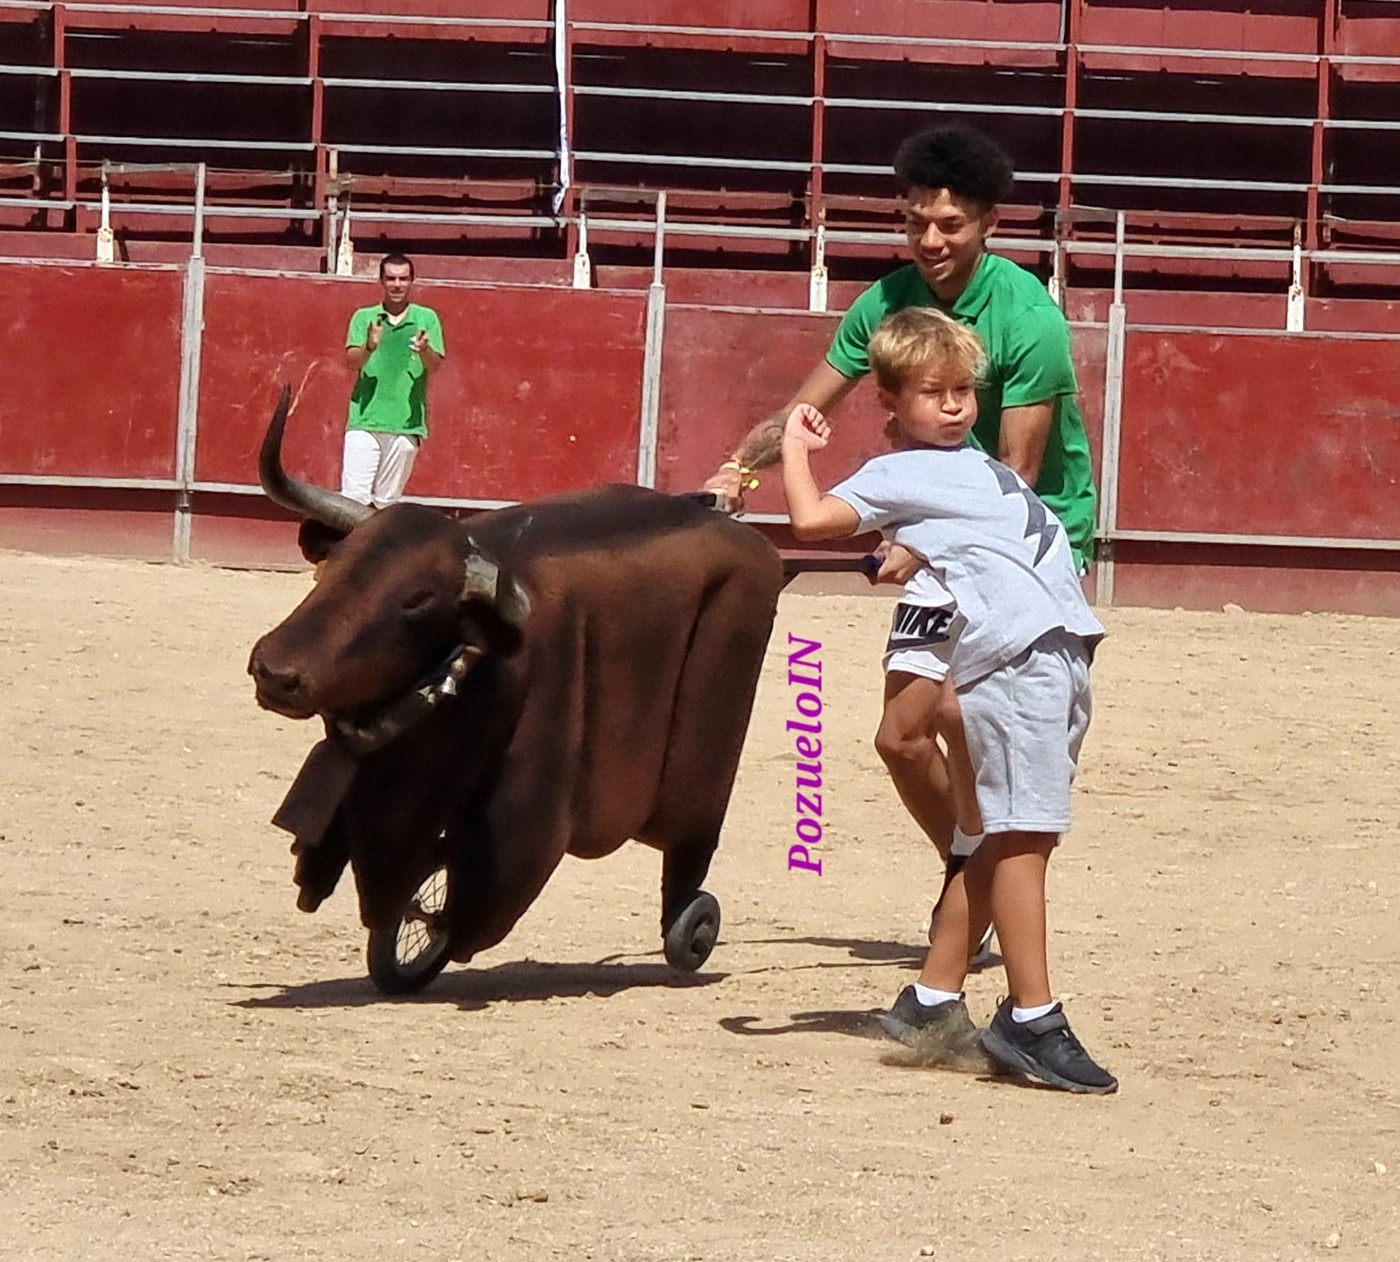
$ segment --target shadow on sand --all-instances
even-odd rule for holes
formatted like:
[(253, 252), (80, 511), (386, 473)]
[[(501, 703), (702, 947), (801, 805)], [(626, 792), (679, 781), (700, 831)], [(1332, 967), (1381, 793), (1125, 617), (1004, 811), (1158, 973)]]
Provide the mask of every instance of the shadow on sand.
[[(478, 1011), (497, 1003), (512, 1003), (587, 996), (607, 997), (634, 988), (677, 989), (710, 986), (731, 976), (723, 972), (683, 973), (659, 961), (625, 961), (625, 957), (609, 956), (594, 962), (553, 963), (528, 960), (503, 963), (492, 967), (452, 966), (422, 991), (408, 996), (384, 996), (365, 975), (319, 980), (293, 985), (273, 983), (225, 983), (230, 989), (264, 991), (235, 1001), (234, 1006), (252, 1009), (350, 1008), (389, 1003), (455, 1004), (466, 1011)], [(719, 949), (744, 945), (802, 945), (845, 952), (846, 959), (818, 959), (802, 963), (767, 965), (743, 973), (793, 972), (817, 968), (846, 968), (869, 965), (916, 969), (922, 964), (925, 948), (901, 943), (832, 937), (801, 936), (776, 938), (720, 940)], [(720, 1025), (734, 1034), (838, 1033), (865, 1038), (883, 1037), (875, 1015), (883, 1003), (868, 1009), (819, 1011), (792, 1014), (787, 1024), (760, 1027), (761, 1017), (739, 1016), (722, 1019)], [(1000, 963), (1000, 957), (993, 956), (981, 968)]]
[(333, 979), (290, 986), (268, 984), (240, 989), (268, 989), (276, 993), (252, 996), (235, 1002), (235, 1006), (253, 1009), (355, 1007), (389, 1003), (452, 1003), (467, 1011), (481, 1010), (495, 1003), (536, 1001), (592, 995), (605, 997), (634, 988), (686, 988), (708, 986), (723, 980), (728, 974), (714, 972), (682, 973), (662, 963), (550, 963), (527, 960), (501, 964), (490, 968), (451, 967), (422, 991), (410, 996), (390, 996), (379, 993), (367, 976)]
[[(879, 1013), (894, 999), (897, 990), (871, 1008), (858, 1010), (826, 1010), (792, 1013), (785, 1024), (763, 1024), (767, 1019), (751, 1015), (722, 1018), (719, 1023), (727, 1032), (748, 1036), (833, 1033), (874, 1040), (889, 1041), (878, 1020)], [(739, 940), (748, 945), (808, 945), (847, 953), (845, 960), (817, 960), (804, 964), (766, 966), (753, 972), (799, 971), (816, 968), (848, 968), (860, 965), (874, 965), (916, 970), (922, 966), (927, 949), (925, 945), (833, 937), (803, 936)], [(993, 953), (978, 958), (970, 971), (975, 973), (1002, 964), (1001, 957)]]
[[(891, 965), (915, 970), (921, 968), (927, 951), (927, 945), (830, 937), (803, 936), (799, 937), (756, 939), (744, 938), (735, 941), (751, 945), (777, 945), (800, 944), (845, 951), (849, 960), (859, 963)], [(1002, 957), (993, 951), (976, 958), (969, 967), (970, 975), (1002, 966)], [(796, 969), (819, 967), (850, 967), (846, 961), (815, 961), (810, 964), (802, 964), (776, 967)]]
[[(863, 963), (888, 964), (906, 967), (920, 967), (927, 947), (911, 946), (905, 943), (819, 936), (794, 936), (790, 937), (749, 938), (734, 940), (745, 945), (806, 945), (845, 952), (848, 960)], [(844, 961), (820, 960), (811, 964), (787, 966), (796, 968), (846, 966)]]

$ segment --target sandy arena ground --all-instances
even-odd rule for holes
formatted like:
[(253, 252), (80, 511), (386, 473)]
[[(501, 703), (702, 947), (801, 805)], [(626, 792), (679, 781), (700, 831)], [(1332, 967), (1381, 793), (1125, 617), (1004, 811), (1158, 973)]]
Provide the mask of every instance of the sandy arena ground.
[[(905, 818), (873, 752), (884, 600), (786, 595), (724, 840), (709, 881), (727, 917), (720, 945), (698, 978), (678, 979), (658, 955), (658, 857), (638, 846), (591, 865), (569, 859), (510, 940), (469, 967), (454, 966), (420, 999), (391, 1003), (370, 989), (349, 878), (315, 917), (295, 911), (287, 838), (267, 823), (316, 733), (258, 710), (244, 668), (249, 645), (299, 600), (308, 577), (0, 554), (0, 675), (6, 695), (0, 809), (0, 1257), (38, 1262), (173, 1259), (684, 1262), (873, 1262), (891, 1259), (1395, 1259), (1400, 1253), (1400, 872), (1396, 863), (1400, 621), (1116, 611), (1096, 671), (1098, 714), (1084, 758), (1075, 829), (1052, 869), (1053, 971), (1079, 1033), (1123, 1081), (1119, 1096), (1095, 1099), (883, 1064), (862, 1016), (913, 978), (936, 870)], [(795, 811), (783, 643), (789, 630), (824, 644), (827, 834), (821, 878), (784, 868)], [(995, 969), (969, 981), (974, 1016), (989, 1017), (1002, 979)]]

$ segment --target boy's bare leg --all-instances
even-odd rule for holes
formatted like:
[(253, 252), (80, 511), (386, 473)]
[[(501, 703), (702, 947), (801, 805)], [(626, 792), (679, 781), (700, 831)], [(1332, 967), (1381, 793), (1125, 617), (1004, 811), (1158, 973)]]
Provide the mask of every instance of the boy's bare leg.
[(986, 854), (990, 870), (989, 891), (994, 918), (1005, 962), (1009, 995), (997, 1010), (982, 1037), (984, 1047), (1003, 1068), (1026, 1074), (1050, 1085), (1073, 1092), (1107, 1094), (1117, 1090), (1117, 1079), (1093, 1059), (1075, 1036), (1060, 1005), (1054, 1002), (1048, 976), (1045, 905), (1045, 873), (1057, 836), (1049, 833), (1009, 832), (987, 837), (972, 862)]
[[(957, 693), (950, 680), (945, 680), (939, 694), (936, 718), (938, 733), (947, 748), (946, 765), (958, 830), (970, 836), (980, 835), (984, 829), (976, 795), (976, 777), (967, 745)], [(990, 909), (984, 896), (969, 920), (970, 953), (975, 958), (990, 939)], [(933, 925), (930, 925), (930, 943), (933, 938)]]
[(961, 993), (967, 974), (970, 955), (969, 938), (970, 911), (967, 883), (967, 865), (962, 865), (948, 879), (934, 913), (930, 937), (930, 947), (918, 980), (922, 986), (944, 992)]
[(893, 671), (886, 675), (884, 710), (874, 743), (908, 812), (933, 843), (946, 863), (949, 856), (956, 815), (946, 762), (936, 740), (941, 682), (905, 672)]
[(971, 862), (984, 861), (980, 866), (987, 872), (990, 907), (1005, 964), (1009, 996), (1016, 1007), (1024, 1009), (1047, 1005), (1053, 998), (1048, 975), (1045, 893), (1047, 864), (1056, 842), (1055, 834), (1011, 832), (987, 837)]
[[(954, 824), (967, 835), (980, 835), (983, 826), (977, 804), (975, 775), (966, 743), (957, 695), (950, 681), (936, 681), (906, 672), (894, 671), (886, 676), (885, 705), (875, 744), (910, 815), (932, 841), (946, 864), (950, 858)], [(990, 914), (985, 899), (965, 933), (970, 937), (969, 958), (978, 952), (990, 924)], [(948, 749), (946, 758), (936, 741), (941, 734)], [(930, 924), (929, 940), (932, 945), (936, 928)]]
[(934, 914), (930, 935), (930, 948), (919, 978), (919, 984), (932, 989), (960, 992), (966, 979), (969, 958), (974, 954), (991, 919), (990, 904), (991, 875), (994, 869), (986, 842), (964, 863), (954, 858), (954, 872), (948, 879)]
[(979, 1074), (999, 1073), (999, 1065), (982, 1044), (981, 1034), (968, 1014), (961, 992), (968, 969), (969, 954), (966, 864), (954, 858), (935, 916), (930, 948), (917, 984), (905, 987), (888, 1013), (879, 1017), (884, 1030), (913, 1051), (896, 1054), (890, 1063), (911, 1064), (949, 1068)]
[(981, 816), (976, 797), (976, 778), (967, 745), (956, 691), (950, 680), (944, 680), (939, 690), (935, 715), (936, 731), (946, 746), (946, 774), (953, 802), (957, 827), (969, 836), (982, 833)]

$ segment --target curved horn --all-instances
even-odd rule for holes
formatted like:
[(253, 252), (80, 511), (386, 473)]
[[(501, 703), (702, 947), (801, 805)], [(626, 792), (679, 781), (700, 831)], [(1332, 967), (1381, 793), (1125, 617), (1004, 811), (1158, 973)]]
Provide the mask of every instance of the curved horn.
[(493, 605), (501, 618), (518, 627), (523, 624), (530, 611), (530, 601), (518, 582), (508, 578), (503, 583), (500, 567), (480, 550), (474, 539), (468, 534), (468, 551), (464, 563), (463, 583), (459, 599), (465, 601), (476, 599)]
[(334, 492), (300, 482), (288, 476), (282, 467), (280, 450), (284, 429), (291, 407), (291, 386), (285, 384), (261, 447), (259, 458), (259, 476), (262, 489), (275, 502), (303, 516), (308, 517), (343, 533), (347, 533), (374, 513), (372, 508)]
[(470, 551), (467, 556), (464, 565), (464, 580), (460, 595), (463, 600), (475, 598), (494, 604), (497, 600), (499, 580), (499, 569), (497, 565), (476, 551)]

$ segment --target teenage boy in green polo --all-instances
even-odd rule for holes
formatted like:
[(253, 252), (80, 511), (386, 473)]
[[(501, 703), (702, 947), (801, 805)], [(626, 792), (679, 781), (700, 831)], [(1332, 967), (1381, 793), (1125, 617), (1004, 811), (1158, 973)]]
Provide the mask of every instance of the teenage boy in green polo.
[[(987, 350), (988, 367), (978, 393), (979, 418), (970, 439), (1019, 474), (1060, 518), (1081, 572), (1091, 558), (1096, 502), (1088, 442), (1077, 401), (1067, 321), (1038, 279), (1017, 264), (987, 252), (986, 241), (997, 225), (997, 205), (1011, 193), (1015, 178), (1009, 156), (985, 135), (965, 126), (943, 126), (920, 132), (902, 144), (894, 160), (911, 263), (876, 282), (857, 298), (840, 323), (828, 352), (784, 406), (753, 429), (706, 484), (731, 512), (742, 510), (744, 485), (752, 472), (778, 462), (785, 419), (797, 404), (809, 404), (828, 416), (870, 370), (866, 347), (875, 328), (886, 315), (909, 306), (932, 306), (975, 330)], [(944, 757), (934, 738), (961, 723), (953, 690), (944, 689), (931, 709), (920, 677), (893, 671), (886, 678), (884, 709), (875, 743), (908, 810), (947, 860), (954, 821)], [(905, 549), (888, 547), (879, 580), (904, 583), (914, 576), (919, 564)]]
[(381, 260), (379, 272), (383, 301), (354, 311), (346, 337), (346, 363), (358, 374), (351, 397), (343, 457), (341, 494), (379, 509), (401, 499), (422, 440), (428, 433), (427, 387), (429, 375), (444, 361), (445, 349), (440, 319), (432, 309), (409, 301), (414, 275), (413, 263), (403, 254), (391, 253)]

